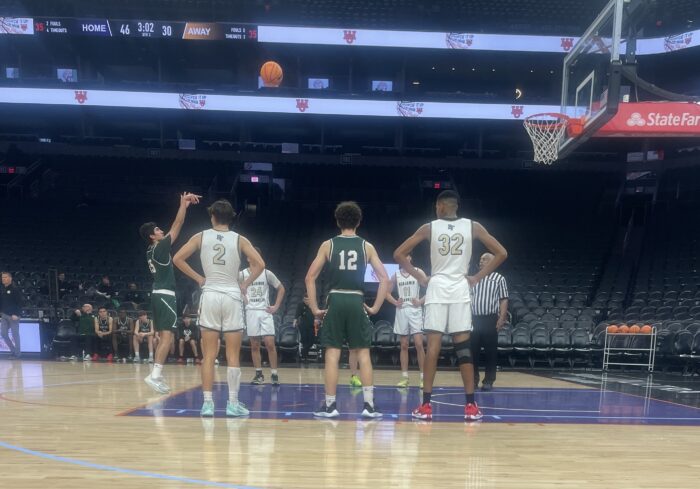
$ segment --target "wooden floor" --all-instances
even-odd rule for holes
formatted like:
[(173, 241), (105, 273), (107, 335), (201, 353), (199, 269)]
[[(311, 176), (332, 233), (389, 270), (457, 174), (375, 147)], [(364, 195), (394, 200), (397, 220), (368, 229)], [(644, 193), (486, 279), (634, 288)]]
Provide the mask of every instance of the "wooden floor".
[[(697, 488), (700, 484), (700, 427), (577, 424), (443, 423), (380, 422), (267, 419), (216, 419), (204, 421), (195, 417), (119, 416), (119, 414), (158, 399), (141, 380), (149, 371), (148, 365), (94, 364), (0, 360), (0, 488), (74, 489), (78, 487), (163, 488), (223, 487), (280, 488), (561, 488)], [(499, 386), (576, 389), (576, 385), (520, 373), (500, 374)], [(197, 366), (168, 366), (164, 372), (175, 392), (199, 386)], [(282, 383), (322, 383), (322, 372), (316, 369), (281, 369)], [(378, 371), (375, 385), (393, 385), (398, 378), (395, 371)], [(457, 372), (439, 372), (439, 385), (460, 385)], [(225, 369), (219, 368), (218, 378), (225, 381)], [(244, 369), (244, 380), (252, 374), (251, 369)]]

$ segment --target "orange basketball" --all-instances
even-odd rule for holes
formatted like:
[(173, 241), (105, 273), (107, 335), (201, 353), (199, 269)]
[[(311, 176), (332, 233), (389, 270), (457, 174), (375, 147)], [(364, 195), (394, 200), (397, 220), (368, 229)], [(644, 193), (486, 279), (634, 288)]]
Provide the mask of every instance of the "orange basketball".
[(630, 331), (628, 326), (627, 325), (623, 325), (619, 327), (618, 330), (619, 333), (629, 333)]
[(269, 87), (278, 87), (281, 83), (283, 79), (283, 71), (280, 65), (273, 61), (266, 61), (262, 66), (260, 70), (260, 76), (262, 79), (264, 86)]
[(634, 325), (629, 328), (629, 332), (634, 334), (638, 334), (639, 333), (641, 329), (639, 325)]
[(652, 332), (652, 327), (649, 325), (644, 325), (643, 327), (642, 325), (640, 332), (643, 334), (651, 334)]
[(610, 334), (614, 334), (618, 332), (618, 326), (614, 325), (611, 325), (607, 327), (607, 332)]

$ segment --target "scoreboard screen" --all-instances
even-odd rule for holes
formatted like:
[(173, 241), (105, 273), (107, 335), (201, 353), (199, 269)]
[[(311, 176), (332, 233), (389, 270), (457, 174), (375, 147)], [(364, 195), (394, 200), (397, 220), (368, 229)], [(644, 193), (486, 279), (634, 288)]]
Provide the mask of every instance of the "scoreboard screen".
[(35, 18), (33, 27), (35, 35), (54, 35), (77, 36), (153, 38), (169, 38), (193, 40), (218, 40), (257, 41), (257, 26), (247, 24), (227, 23), (137, 20), (78, 19), (70, 18)]

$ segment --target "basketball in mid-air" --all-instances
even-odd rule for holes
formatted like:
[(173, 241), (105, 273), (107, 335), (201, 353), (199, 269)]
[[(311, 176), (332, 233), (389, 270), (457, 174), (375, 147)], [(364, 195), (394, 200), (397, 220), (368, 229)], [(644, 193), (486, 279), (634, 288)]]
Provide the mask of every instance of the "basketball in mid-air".
[(281, 66), (277, 63), (273, 61), (266, 61), (262, 66), (260, 70), (260, 76), (262, 80), (265, 87), (278, 87), (281, 83), (283, 79), (283, 71)]

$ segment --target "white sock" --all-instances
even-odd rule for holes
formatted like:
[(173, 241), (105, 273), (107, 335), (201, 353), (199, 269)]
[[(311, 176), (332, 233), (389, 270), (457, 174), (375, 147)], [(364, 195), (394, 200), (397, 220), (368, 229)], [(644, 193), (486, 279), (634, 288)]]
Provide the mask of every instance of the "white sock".
[(325, 398), (325, 402), (327, 407), (330, 407), (336, 400), (336, 396), (334, 395), (327, 395), (326, 393)]
[(204, 399), (205, 402), (213, 402), (213, 395), (212, 391), (203, 391)]
[(239, 367), (227, 367), (227, 375), (229, 390), (229, 401), (233, 404), (238, 403), (238, 394), (240, 386), (241, 370)]
[(151, 373), (151, 378), (155, 378), (153, 379), (160, 378), (162, 375), (163, 364), (159, 364), (155, 363), (153, 369)]
[(408, 371), (402, 371), (402, 377), (404, 378), (408, 378), (409, 376), (409, 375)]
[(149, 359), (153, 359), (153, 354), (151, 351), (149, 354)]
[(277, 375), (278, 373), (277, 369), (271, 369), (271, 375)]
[(363, 386), (362, 388), (364, 401), (373, 407), (373, 386)]

